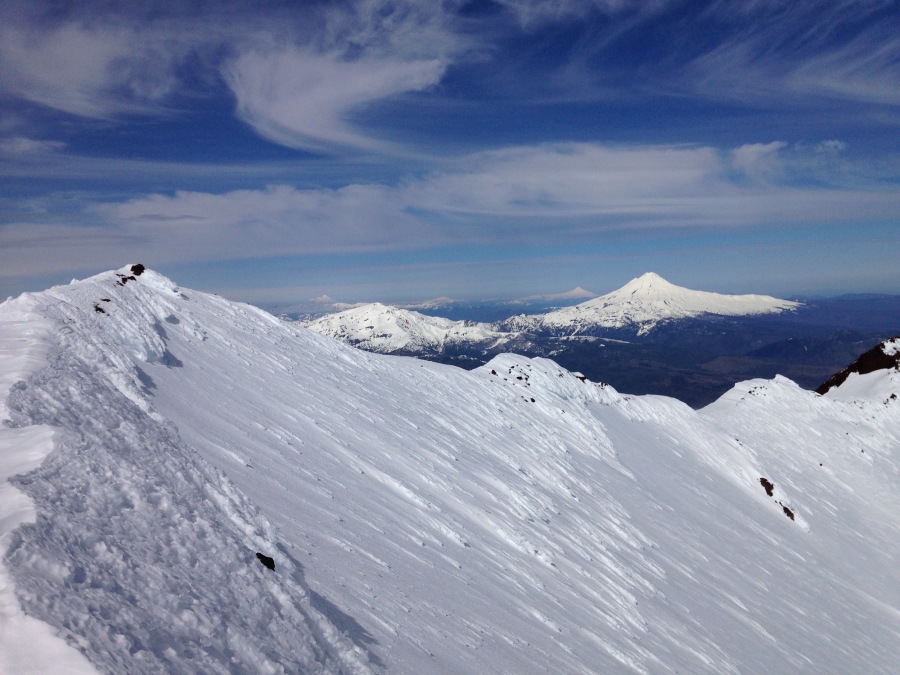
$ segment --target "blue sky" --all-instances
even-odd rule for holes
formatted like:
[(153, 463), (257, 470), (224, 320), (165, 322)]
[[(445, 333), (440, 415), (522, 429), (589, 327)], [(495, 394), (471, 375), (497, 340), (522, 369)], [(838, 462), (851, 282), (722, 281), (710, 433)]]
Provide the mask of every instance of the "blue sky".
[(900, 2), (876, 0), (645, 0), (387, 0), (284, 2), (165, 2), (129, 3), (8, 0), (0, 6), (0, 293), (3, 297), (140, 261), (190, 286), (257, 303), (299, 301), (325, 293), (342, 300), (416, 301), (438, 296), (463, 298), (518, 297), (582, 287), (605, 293), (650, 270), (682, 286), (724, 292), (806, 293), (899, 292), (900, 272)]

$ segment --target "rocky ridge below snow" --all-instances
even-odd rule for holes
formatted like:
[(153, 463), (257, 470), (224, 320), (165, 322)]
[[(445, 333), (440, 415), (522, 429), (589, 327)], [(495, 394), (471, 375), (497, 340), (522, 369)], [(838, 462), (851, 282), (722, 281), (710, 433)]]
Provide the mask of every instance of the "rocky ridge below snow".
[[(835, 374), (816, 389), (816, 393), (823, 394), (839, 390), (843, 395), (851, 390), (855, 390), (865, 386), (871, 381), (881, 384), (892, 381), (900, 383), (900, 335), (882, 342), (863, 354), (846, 368)], [(881, 373), (876, 377), (863, 377), (874, 373)], [(887, 395), (896, 395), (895, 391), (887, 391)]]

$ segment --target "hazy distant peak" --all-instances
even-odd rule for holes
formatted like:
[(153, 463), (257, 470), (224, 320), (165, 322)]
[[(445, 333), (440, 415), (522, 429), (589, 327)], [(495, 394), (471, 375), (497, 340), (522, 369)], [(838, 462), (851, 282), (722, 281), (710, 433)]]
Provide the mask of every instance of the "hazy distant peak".
[(435, 298), (416, 303), (412, 303), (401, 305), (402, 308), (409, 309), (429, 309), (451, 304), (455, 302), (453, 298), (445, 296)]
[(554, 297), (595, 297), (598, 295), (591, 291), (589, 291), (579, 286), (565, 293), (560, 294)]
[(566, 300), (581, 298), (594, 298), (598, 295), (579, 286), (563, 293), (540, 294), (529, 296), (516, 301), (522, 303), (526, 302), (541, 301)]

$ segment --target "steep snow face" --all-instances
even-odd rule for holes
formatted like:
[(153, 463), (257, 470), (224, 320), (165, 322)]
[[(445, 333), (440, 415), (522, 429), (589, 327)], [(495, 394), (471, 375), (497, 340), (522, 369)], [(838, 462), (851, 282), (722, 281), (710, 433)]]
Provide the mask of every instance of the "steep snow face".
[[(302, 567), (281, 556), (281, 574), (273, 575), (256, 561), (255, 551), (278, 551), (270, 524), (225, 476), (180, 440), (176, 426), (156, 413), (148, 394), (154, 385), (141, 366), (183, 367), (167, 349), (165, 326), (178, 325), (183, 340), (203, 341), (205, 332), (187, 313), (175, 314), (188, 297), (166, 279), (148, 270), (139, 276), (126, 268), (30, 297), (32, 320), (5, 338), (24, 342), (46, 365), (35, 359), (5, 396), (4, 436), (17, 434), (15, 452), (53, 451), (40, 467), (10, 481), (33, 500), (38, 517), (14, 532), (4, 559), (21, 607), (28, 616), (45, 622), (79, 650), (102, 672), (367, 672), (367, 657), (328, 620), (305, 584)], [(85, 672), (82, 654), (67, 655), (57, 646), (44, 655), (48, 640), (8, 610), (2, 613), (2, 648), (31, 649), (27, 659), (12, 649), (0, 655), (0, 664), (15, 664), (9, 672)], [(5, 320), (23, 304), (21, 299), (0, 305), (0, 316)], [(42, 638), (30, 644), (9, 645), (9, 636)], [(33, 438), (35, 429), (53, 429), (52, 437)], [(204, 402), (182, 400), (183, 412)]]
[[(33, 311), (51, 329), (28, 337), (47, 359), (19, 369), (6, 401), (12, 430), (43, 423), (56, 429), (54, 450), (41, 467), (13, 481), (34, 500), (38, 520), (17, 530), (5, 560), (24, 611), (45, 621), (105, 672), (570, 672), (892, 672), (900, 658), (900, 476), (900, 404), (884, 400), (843, 402), (807, 392), (785, 379), (744, 383), (702, 412), (664, 397), (629, 397), (564, 370), (549, 360), (503, 355), (472, 372), (411, 359), (364, 353), (241, 304), (181, 288), (150, 270), (122, 285), (127, 269), (38, 294)], [(257, 551), (273, 557), (274, 571), (259, 565)]]
[(316, 332), (333, 337), (366, 350), (382, 353), (428, 351), (439, 351), (448, 345), (457, 344), (496, 346), (509, 339), (509, 334), (499, 333), (486, 324), (458, 321), (423, 315), (419, 313), (378, 303), (373, 303), (321, 318), (308, 323), (307, 327)]
[(646, 273), (617, 290), (575, 306), (532, 317), (519, 317), (515, 325), (521, 328), (530, 326), (578, 331), (598, 327), (620, 328), (631, 325), (638, 325), (640, 334), (646, 333), (661, 321), (693, 317), (705, 314), (732, 316), (742, 316), (782, 312), (798, 307), (799, 303), (761, 295), (727, 295), (686, 289), (670, 283), (655, 273)]
[(836, 399), (851, 400), (867, 400), (896, 397), (898, 389), (897, 384), (900, 380), (900, 336), (885, 341), (863, 354), (846, 368), (834, 375), (817, 388), (817, 392)]

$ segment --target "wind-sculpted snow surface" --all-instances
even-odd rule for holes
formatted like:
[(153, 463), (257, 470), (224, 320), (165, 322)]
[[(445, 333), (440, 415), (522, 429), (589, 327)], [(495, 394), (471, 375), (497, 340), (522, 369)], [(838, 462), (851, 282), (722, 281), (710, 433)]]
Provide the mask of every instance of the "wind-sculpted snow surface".
[[(129, 305), (121, 296), (135, 295), (133, 287), (119, 291), (111, 274), (46, 295), (45, 315), (57, 322), (58, 333), (48, 355), (49, 365), (13, 387), (7, 401), (11, 426), (47, 425), (60, 430), (57, 449), (41, 467), (14, 482), (36, 502), (38, 522), (19, 529), (6, 554), (25, 611), (53, 625), (104, 672), (364, 672), (366, 659), (313, 605), (299, 565), (280, 555), (270, 525), (221, 473), (182, 443), (174, 426), (154, 413), (145, 393), (152, 384), (135, 363), (171, 363), (161, 324), (183, 297), (150, 272), (147, 290)], [(256, 562), (256, 549), (274, 553), (283, 571), (275, 576)], [(96, 300), (106, 303), (104, 314), (91, 309)], [(192, 339), (202, 338), (196, 327), (185, 326)], [(118, 314), (121, 319), (100, 323)]]
[[(178, 287), (149, 270), (122, 286), (114, 272), (38, 294), (34, 312), (57, 328), (43, 336), (49, 365), (30, 373), (9, 392), (8, 405), (13, 426), (49, 424), (58, 430), (56, 448), (40, 467), (15, 481), (36, 503), (37, 522), (18, 529), (6, 558), (23, 609), (53, 626), (104, 672), (203, 671), (472, 673), (529, 672), (892, 672), (900, 658), (900, 514), (898, 469), (900, 403), (889, 399), (843, 401), (806, 392), (785, 379), (745, 383), (701, 412), (664, 397), (627, 397), (544, 360), (505, 355), (472, 372), (411, 359), (363, 353), (249, 307)], [(260, 564), (256, 552), (273, 557), (274, 570)]]

